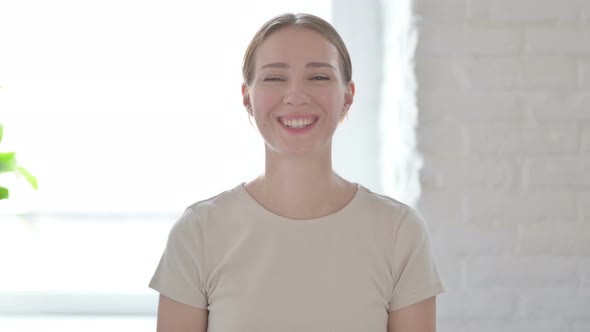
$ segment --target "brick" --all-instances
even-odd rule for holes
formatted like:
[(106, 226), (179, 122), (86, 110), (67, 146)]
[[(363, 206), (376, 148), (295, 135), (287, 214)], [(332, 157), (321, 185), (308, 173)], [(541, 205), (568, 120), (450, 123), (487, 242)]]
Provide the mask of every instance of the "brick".
[(422, 89), (431, 90), (455, 90), (463, 88), (466, 84), (466, 79), (462, 65), (453, 63), (450, 59), (438, 59), (419, 56), (416, 59), (416, 68), (415, 68), (418, 87), (421, 91)]
[(569, 58), (565, 57), (533, 57), (522, 60), (522, 77), (518, 87), (529, 89), (560, 89), (575, 88), (577, 79), (576, 68), (576, 63)]
[(482, 290), (471, 289), (467, 290), (457, 290), (443, 294), (437, 298), (437, 315), (441, 320), (450, 319), (456, 319), (475, 320), (495, 318), (500, 319), (511, 317), (516, 309), (517, 301), (517, 296), (514, 292), (495, 290)]
[(590, 189), (590, 157), (551, 157), (553, 158), (533, 159), (527, 161), (525, 168), (526, 187), (530, 189)]
[(455, 77), (459, 79), (463, 75), (467, 75), (468, 84), (472, 89), (479, 90), (488, 90), (486, 89), (498, 90), (519, 89), (524, 90), (547, 89), (571, 89), (575, 87), (577, 79), (576, 68), (576, 63), (567, 57), (542, 56), (542, 57), (517, 58), (511, 57), (486, 58), (474, 59), (469, 61), (465, 60), (461, 67), (459, 63), (455, 63)]
[(525, 36), (526, 44), (525, 51), (530, 54), (555, 54), (562, 55), (566, 54), (579, 55), (585, 55), (590, 53), (590, 27), (572, 27), (564, 28), (552, 26), (553, 27), (533, 28), (526, 31)]
[(436, 20), (462, 20), (465, 16), (466, 7), (465, 0), (439, 0), (435, 1), (429, 0), (415, 0), (413, 10), (416, 15), (423, 17), (429, 20), (435, 19)]
[(439, 319), (437, 323), (437, 331), (440, 332), (500, 332), (557, 332), (570, 332), (569, 328), (570, 324), (567, 322), (543, 320), (501, 320), (497, 319), (493, 320), (485, 320), (481, 319), (468, 321), (462, 320), (446, 321), (443, 319)]
[(444, 230), (433, 234), (433, 240), (441, 248), (445, 255), (450, 255), (453, 257), (470, 257), (480, 255), (494, 255), (511, 254), (515, 252), (517, 240), (517, 231), (515, 226), (501, 226), (460, 224), (458, 225), (447, 225)]
[(546, 319), (550, 318), (559, 319), (567, 319), (571, 320), (578, 319), (583, 319), (590, 320), (590, 295), (586, 294), (572, 294), (555, 291), (547, 291), (542, 293), (526, 295), (523, 302), (523, 316), (530, 318), (537, 318)]
[[(585, 3), (586, 5), (581, 7), (584, 7), (581, 9), (579, 17), (581, 22), (590, 22), (590, 6), (588, 6), (587, 2)], [(577, 1), (583, 2), (586, 0), (579, 0)], [(590, 332), (590, 329), (589, 330)]]
[(456, 290), (441, 295), (437, 297), (437, 316), (443, 319), (488, 319), (492, 318), (499, 319), (511, 317), (516, 309), (516, 295), (510, 292), (491, 290), (479, 290), (472, 289), (468, 290)]
[(428, 222), (432, 229), (440, 227), (446, 227), (447, 224), (462, 223), (465, 221), (465, 215), (462, 198), (460, 194), (456, 192), (439, 192), (423, 191), (419, 198), (417, 206), (418, 209), (423, 216)]
[(539, 93), (539, 94), (529, 94), (529, 101), (532, 117), (536, 123), (548, 124), (561, 123), (571, 123), (590, 120), (590, 95), (575, 93)]
[(578, 135), (576, 126), (564, 125), (556, 125), (549, 126), (529, 127), (507, 126), (470, 126), (467, 131), (468, 154), (476, 156), (478, 155), (493, 156), (536, 156), (540, 155), (544, 156), (560, 154), (571, 154), (577, 152), (578, 148)]
[(584, 193), (579, 193), (577, 199), (577, 204), (580, 210), (580, 215), (582, 220), (588, 223), (590, 223), (590, 192), (582, 192)]
[(586, 257), (586, 258), (580, 261), (580, 287), (581, 289), (586, 291), (586, 294), (590, 289), (590, 257)]
[(577, 263), (574, 259), (544, 258), (507, 258), (477, 257), (467, 260), (466, 283), (467, 287), (485, 287), (490, 288), (505, 287), (511, 289), (536, 289), (541, 288), (570, 289), (574, 289), (578, 287), (578, 274)]
[(540, 21), (571, 21), (576, 20), (579, 11), (582, 5), (579, 0), (561, 0), (557, 2), (554, 0), (497, 0), (493, 2), (490, 17), (495, 21), (539, 22)]
[(552, 191), (554, 192), (503, 193), (482, 193), (469, 195), (466, 199), (465, 205), (468, 221), (473, 222), (498, 223), (507, 223), (511, 224), (533, 222), (558, 220), (561, 221), (573, 221), (577, 220), (577, 214), (574, 193), (566, 192)]
[(590, 128), (585, 128), (582, 133), (581, 142), (581, 151), (587, 154), (590, 152)]
[(513, 28), (508, 28), (469, 26), (465, 26), (462, 21), (461, 24), (425, 24), (420, 26), (419, 35), (418, 52), (423, 55), (501, 55), (516, 54), (521, 51), (523, 44), (523, 35), (522, 30)]
[(511, 93), (475, 92), (444, 92), (419, 90), (417, 94), (419, 124), (434, 124), (442, 122), (447, 123), (455, 123), (459, 121), (462, 123), (488, 124), (493, 123), (523, 123), (525, 116), (525, 106), (522, 98)]
[(460, 156), (466, 154), (466, 143), (464, 129), (457, 126), (419, 126), (416, 133), (417, 148), (420, 153), (432, 156), (443, 156), (447, 157), (452, 156)]
[(578, 66), (579, 87), (583, 89), (590, 89), (590, 61), (586, 61), (588, 62), (581, 62)]
[(467, 0), (466, 7), (467, 15), (467, 19), (478, 19), (476, 20), (488, 19), (490, 18), (492, 9), (492, 0)]
[(424, 189), (433, 191), (444, 190), (459, 190), (463, 192), (477, 192), (483, 190), (492, 190), (503, 191), (516, 189), (519, 183), (518, 171), (514, 160), (495, 158), (490, 159), (472, 158), (460, 158), (446, 159), (427, 156), (423, 167), (420, 172), (421, 182)]
[(522, 64), (519, 60), (512, 57), (503, 57), (501, 58), (483, 58), (465, 61), (461, 69), (467, 77), (467, 83), (470, 89), (477, 91), (485, 91), (496, 90), (505, 91), (519, 86), (520, 74), (522, 70)]
[(545, 256), (590, 257), (590, 223), (585, 224), (573, 223), (563, 223), (554, 222), (548, 223), (521, 225), (519, 241), (519, 254), (524, 255), (528, 257), (532, 256), (545, 255)]
[(572, 332), (586, 332), (590, 331), (590, 322), (573, 322), (572, 328)]

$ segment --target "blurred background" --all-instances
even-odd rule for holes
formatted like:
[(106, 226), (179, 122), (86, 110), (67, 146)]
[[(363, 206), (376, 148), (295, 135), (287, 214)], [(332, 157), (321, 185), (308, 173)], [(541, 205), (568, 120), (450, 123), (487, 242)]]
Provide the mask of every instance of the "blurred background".
[(590, 331), (590, 0), (331, 0), (246, 1), (132, 0), (78, 1), (0, 1), (0, 122), (4, 127), (0, 152), (16, 151), (18, 161), (38, 179), (39, 189), (34, 191), (21, 177), (0, 173), (0, 186), (10, 188), (10, 199), (0, 200), (0, 331), (154, 331), (158, 294), (146, 287), (162, 253), (170, 226), (188, 205), (255, 177), (263, 168), (263, 143), (241, 104), (241, 64), (243, 52), (258, 27), (270, 17), (283, 12), (309, 12), (328, 19), (340, 31), (351, 52), (357, 95), (349, 116), (337, 132), (334, 144), (334, 168), (343, 176), (418, 208), (429, 224), (439, 266), (449, 290), (438, 298), (438, 331)]

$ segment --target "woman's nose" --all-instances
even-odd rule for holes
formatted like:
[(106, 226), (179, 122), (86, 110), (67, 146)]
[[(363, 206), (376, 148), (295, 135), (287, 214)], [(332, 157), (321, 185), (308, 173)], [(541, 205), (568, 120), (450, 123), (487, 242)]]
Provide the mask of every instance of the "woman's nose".
[(309, 96), (303, 83), (291, 81), (287, 86), (283, 99), (283, 103), (293, 105), (299, 105), (306, 104), (309, 100)]

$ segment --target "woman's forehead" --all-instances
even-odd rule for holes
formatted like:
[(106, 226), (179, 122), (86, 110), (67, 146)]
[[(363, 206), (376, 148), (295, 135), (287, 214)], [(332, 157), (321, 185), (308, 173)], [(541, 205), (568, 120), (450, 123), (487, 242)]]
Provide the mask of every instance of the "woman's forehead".
[(339, 56), (337, 48), (327, 39), (320, 33), (312, 29), (295, 27), (286, 27), (278, 30), (270, 34), (260, 45), (255, 53), (256, 62), (258, 67), (265, 65), (265, 63), (286, 63), (301, 62), (305, 63), (312, 62), (337, 64)]

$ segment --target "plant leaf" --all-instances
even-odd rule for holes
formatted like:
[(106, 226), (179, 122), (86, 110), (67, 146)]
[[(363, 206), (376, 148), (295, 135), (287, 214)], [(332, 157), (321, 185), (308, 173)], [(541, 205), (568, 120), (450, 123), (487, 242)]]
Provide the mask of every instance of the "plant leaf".
[(17, 166), (16, 160), (14, 152), (8, 152), (4, 153), (0, 153), (0, 172), (11, 172), (15, 170)]
[(7, 199), (9, 196), (9, 192), (7, 188), (1, 187), (0, 188), (0, 200), (5, 199)]
[(36, 190), (38, 189), (38, 185), (37, 180), (30, 172), (23, 167), (21, 166), (17, 166), (18, 171), (21, 175), (25, 177), (25, 178), (30, 185)]
[(3, 126), (4, 125), (0, 124), (0, 142), (2, 141), (3, 133)]

